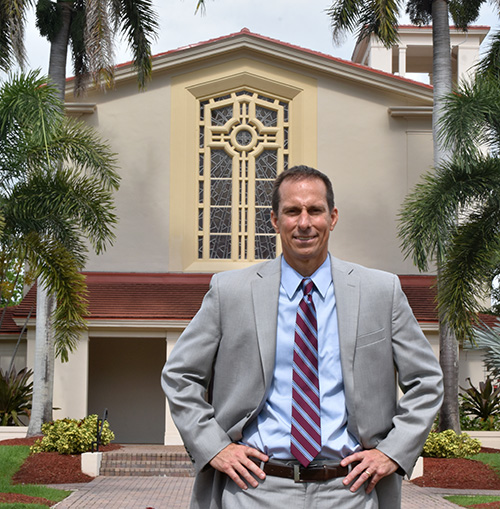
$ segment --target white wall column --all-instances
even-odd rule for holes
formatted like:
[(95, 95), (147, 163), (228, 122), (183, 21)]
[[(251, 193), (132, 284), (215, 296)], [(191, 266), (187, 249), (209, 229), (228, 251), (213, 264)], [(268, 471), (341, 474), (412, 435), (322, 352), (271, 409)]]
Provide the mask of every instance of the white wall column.
[(472, 77), (473, 77), (476, 69), (476, 66), (479, 60), (479, 46), (462, 44), (458, 47), (457, 62), (457, 73), (459, 82), (464, 81), (470, 82)]
[(398, 58), (399, 76), (404, 77), (405, 77), (406, 73), (406, 67), (407, 47), (402, 45), (398, 47)]
[[(170, 412), (168, 401), (166, 401), (165, 429), (164, 442), (165, 445), (183, 445), (183, 443), (179, 433), (172, 419)], [(166, 354), (167, 360), (174, 346), (181, 334), (181, 331), (168, 331), (166, 337)]]
[(35, 350), (35, 335), (36, 331), (35, 327), (28, 327), (27, 330), (27, 344), (26, 359), (26, 363), (27, 367), (33, 370), (34, 366)]
[(60, 410), (54, 410), (54, 419), (58, 419), (66, 417), (80, 419), (87, 415), (88, 403), (88, 374), (89, 352), (89, 337), (87, 331), (82, 331), (75, 351), (69, 355), (69, 361), (64, 363), (57, 359), (55, 365), (54, 389), (53, 404), (55, 408), (60, 408)]

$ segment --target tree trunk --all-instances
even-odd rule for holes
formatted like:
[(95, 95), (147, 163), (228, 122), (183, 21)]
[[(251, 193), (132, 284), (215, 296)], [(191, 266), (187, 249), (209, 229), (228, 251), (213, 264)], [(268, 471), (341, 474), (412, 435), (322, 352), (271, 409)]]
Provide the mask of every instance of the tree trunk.
[(459, 370), (458, 361), (458, 344), (453, 333), (445, 322), (440, 322), (440, 363), (444, 376), (444, 398), (439, 417), (439, 430), (444, 431), (452, 428), (455, 432), (460, 433), (459, 405), (458, 404), (458, 390), (459, 386), (458, 377)]
[(36, 336), (35, 337), (35, 355), (34, 366), (32, 408), (27, 435), (29, 437), (41, 434), (41, 427), (43, 423), (52, 421), (53, 391), (55, 354), (54, 349), (54, 333), (52, 325), (52, 315), (56, 306), (56, 300), (54, 296), (49, 296), (39, 281), (37, 288)]
[[(28, 431), (28, 436), (41, 435), (41, 425), (52, 420), (55, 350), (55, 337), (52, 317), (57, 305), (55, 297), (49, 296), (47, 290), (40, 280), (38, 280), (35, 346), (35, 361), (34, 365), (32, 409)], [(62, 21), (61, 30), (51, 43), (49, 67), (49, 75), (58, 92), (59, 97), (64, 103), (64, 97), (66, 78), (66, 64), (71, 20), (72, 4), (65, 2), (57, 2), (61, 9)]]
[(48, 73), (53, 83), (58, 89), (60, 99), (64, 102), (64, 96), (66, 81), (66, 67), (69, 42), (69, 37), (72, 13), (72, 3), (58, 1), (57, 6), (61, 8), (62, 24), (60, 31), (50, 45), (50, 50), (49, 69)]
[(434, 0), (432, 6), (433, 32), (433, 115), (432, 122), (434, 149), (434, 166), (437, 167), (448, 158), (448, 153), (443, 146), (438, 137), (439, 123), (443, 113), (443, 100), (445, 96), (452, 92), (451, 46), (450, 43), (448, 0)]
[[(439, 139), (439, 123), (442, 116), (444, 97), (452, 91), (451, 51), (448, 4), (447, 0), (434, 0), (432, 6), (433, 32), (433, 120), (434, 166), (438, 167), (449, 158), (449, 154)], [(452, 429), (458, 433), (460, 428), (458, 405), (458, 345), (452, 330), (440, 319), (440, 364), (443, 371), (444, 381), (444, 399), (440, 414), (440, 430)], [(439, 270), (438, 272), (438, 286), (439, 284)]]

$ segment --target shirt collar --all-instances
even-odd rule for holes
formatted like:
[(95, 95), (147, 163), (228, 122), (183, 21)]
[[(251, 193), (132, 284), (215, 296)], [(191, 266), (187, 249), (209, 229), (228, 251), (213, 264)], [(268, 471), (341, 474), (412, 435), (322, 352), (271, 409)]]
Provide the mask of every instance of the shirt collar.
[[(299, 291), (300, 283), (304, 278), (289, 265), (282, 255), (281, 260), (281, 283), (289, 298), (291, 300), (298, 289)], [(330, 256), (329, 254), (323, 263), (310, 277), (321, 296), (324, 299), (330, 285), (333, 281), (332, 277)]]

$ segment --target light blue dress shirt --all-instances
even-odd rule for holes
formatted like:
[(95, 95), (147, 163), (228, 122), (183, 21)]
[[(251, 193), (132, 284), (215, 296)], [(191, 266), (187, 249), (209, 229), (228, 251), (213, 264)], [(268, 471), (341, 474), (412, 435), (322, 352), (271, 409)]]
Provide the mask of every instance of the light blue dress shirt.
[[(242, 442), (261, 451), (276, 459), (293, 459), (290, 448), (292, 387), (292, 374), (294, 334), (297, 308), (303, 295), (300, 284), (303, 277), (290, 267), (282, 256), (276, 349), (276, 359), (273, 380), (265, 403), (257, 418), (244, 429)], [(311, 277), (314, 284), (313, 299), (317, 311), (320, 396), (322, 449), (317, 458), (339, 460), (360, 449), (358, 442), (346, 429), (347, 417), (339, 347), (337, 312), (330, 260), (329, 256)]]

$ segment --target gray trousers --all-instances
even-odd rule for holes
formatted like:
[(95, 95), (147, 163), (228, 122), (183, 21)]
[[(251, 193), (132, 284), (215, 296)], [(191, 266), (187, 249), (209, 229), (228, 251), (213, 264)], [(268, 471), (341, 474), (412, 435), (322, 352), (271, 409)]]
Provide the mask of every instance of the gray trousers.
[(353, 509), (378, 509), (377, 495), (374, 490), (368, 496), (363, 485), (356, 493), (352, 493), (342, 483), (343, 477), (335, 478), (325, 482), (318, 482), (296, 483), (292, 480), (268, 475), (265, 480), (260, 482), (257, 488), (250, 487), (246, 490), (242, 490), (228, 477), (222, 499), (222, 509)]

